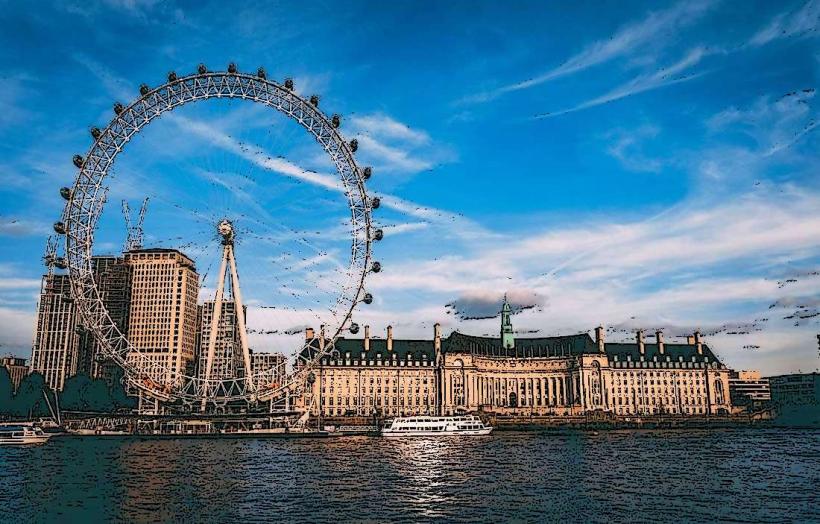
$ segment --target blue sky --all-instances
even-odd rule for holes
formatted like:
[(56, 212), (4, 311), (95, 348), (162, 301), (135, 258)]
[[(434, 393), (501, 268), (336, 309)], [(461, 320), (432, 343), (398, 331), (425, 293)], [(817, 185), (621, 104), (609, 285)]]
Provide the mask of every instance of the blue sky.
[[(298, 4), (121, 1), (30, 4), (0, 1), (0, 174), (0, 352), (29, 353), (45, 237), (62, 210), (57, 188), (71, 183), (75, 174), (70, 158), (90, 147), (89, 125), (103, 126), (112, 118), (111, 105), (137, 97), (139, 83), (160, 84), (169, 71), (192, 72), (200, 61), (217, 70), (234, 60), (246, 72), (263, 65), (271, 78), (293, 77), (300, 94), (321, 94), (321, 108), (343, 115), (343, 134), (360, 139), (359, 161), (375, 166), (370, 187), (386, 204), (375, 213), (387, 236), (375, 249), (386, 270), (367, 281), (377, 301), (355, 317), (379, 334), (391, 323), (399, 337), (430, 336), (433, 323), (475, 334), (496, 333), (498, 320), (492, 316), (505, 292), (520, 310), (513, 322), (521, 334), (575, 333), (606, 324), (611, 340), (629, 338), (631, 329), (664, 329), (668, 339), (701, 328), (718, 354), (732, 367), (772, 373), (817, 370), (820, 293), (820, 185), (817, 148), (818, 21), (820, 2), (578, 2), (570, 4), (478, 2), (304, 3)], [(151, 125), (117, 161), (94, 252), (116, 252), (124, 232), (118, 202), (150, 198), (146, 230), (147, 244), (180, 247), (192, 253), (203, 275), (214, 260), (213, 221), (231, 216), (247, 239), (237, 249), (255, 347), (279, 349), (286, 339), (261, 334), (320, 322), (345, 262), (344, 201), (320, 182), (333, 173), (320, 151), (292, 122), (239, 102), (186, 107)], [(277, 161), (267, 165), (246, 152)]]

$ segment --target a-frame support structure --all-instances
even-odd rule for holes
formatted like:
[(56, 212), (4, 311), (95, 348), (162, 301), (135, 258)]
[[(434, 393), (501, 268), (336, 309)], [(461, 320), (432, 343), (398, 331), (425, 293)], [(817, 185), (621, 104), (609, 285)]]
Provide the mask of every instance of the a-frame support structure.
[[(217, 284), (214, 307), (209, 334), (204, 382), (204, 390), (208, 392), (214, 389), (208, 386), (211, 377), (220, 322), (225, 292), (225, 282), (226, 272), (229, 272), (231, 297), (235, 305), (235, 312), (244, 365), (245, 379), (248, 391), (253, 391), (252, 369), (248, 344), (243, 305), (234, 251), (234, 229), (232, 223), (227, 220), (222, 220), (217, 227), (218, 232), (222, 239), (223, 250)], [(208, 400), (207, 395), (202, 398), (202, 411), (204, 411)]]

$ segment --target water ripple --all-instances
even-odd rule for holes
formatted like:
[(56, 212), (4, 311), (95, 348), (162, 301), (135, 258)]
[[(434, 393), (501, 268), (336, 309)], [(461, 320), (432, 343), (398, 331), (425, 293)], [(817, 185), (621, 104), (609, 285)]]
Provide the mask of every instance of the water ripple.
[(816, 495), (820, 480), (820, 431), (747, 428), (721, 431), (648, 431), (499, 433), (487, 438), (391, 440), (362, 437), (315, 440), (256, 440), (56, 438), (43, 447), (23, 449), (0, 448), (0, 520), (11, 522), (72, 521), (173, 522), (265, 522), (285, 520), (292, 522), (487, 522), (510, 521), (657, 522), (680, 521), (797, 522), (820, 521)]

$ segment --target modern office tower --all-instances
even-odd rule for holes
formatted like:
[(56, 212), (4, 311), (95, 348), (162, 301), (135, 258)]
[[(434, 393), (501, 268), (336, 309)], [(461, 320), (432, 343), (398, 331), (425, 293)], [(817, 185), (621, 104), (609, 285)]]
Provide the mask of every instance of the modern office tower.
[[(127, 334), (131, 287), (131, 268), (122, 257), (104, 256), (92, 257), (92, 264), (94, 279), (103, 302), (112, 320), (123, 334)], [(112, 372), (116, 364), (106, 357), (93, 333), (87, 330), (81, 330), (80, 346), (77, 371), (86, 373), (93, 378), (104, 378), (110, 383), (113, 378)]]
[(80, 336), (78, 332), (79, 318), (71, 295), (69, 275), (51, 273), (43, 276), (41, 286), (34, 340), (32, 351), (31, 370), (42, 374), (47, 385), (54, 390), (61, 390), (66, 379), (77, 373)]
[(199, 277), (194, 262), (181, 252), (172, 249), (152, 248), (131, 251), (125, 254), (125, 261), (131, 271), (131, 286), (130, 309), (128, 321), (128, 335), (130, 343), (139, 350), (139, 354), (133, 353), (127, 358), (145, 374), (145, 378), (170, 387), (188, 370), (195, 355), (195, 346), (197, 319), (197, 299), (199, 287)]
[[(216, 340), (210, 378), (216, 380), (244, 377), (244, 367), (241, 349), (235, 302), (231, 301), (223, 301)], [(207, 345), (210, 338), (214, 315), (215, 301), (207, 301), (200, 307), (201, 317), (198, 340), (199, 340), (198, 355), (199, 364), (198, 369), (198, 376), (204, 379), (206, 374), (208, 351)]]

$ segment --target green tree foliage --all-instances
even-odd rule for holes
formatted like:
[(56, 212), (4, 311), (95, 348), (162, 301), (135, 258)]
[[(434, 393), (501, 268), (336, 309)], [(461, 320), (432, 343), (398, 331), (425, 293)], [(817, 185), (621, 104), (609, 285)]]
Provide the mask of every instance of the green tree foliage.
[(100, 379), (95, 379), (89, 384), (85, 390), (85, 402), (89, 411), (104, 412), (114, 412), (114, 406), (108, 386), (104, 380)]
[(118, 409), (135, 407), (136, 403), (135, 399), (127, 396), (120, 380), (122, 375), (121, 370), (115, 370), (113, 378), (113, 385), (110, 389), (105, 380), (100, 378), (92, 380), (88, 375), (81, 373), (68, 378), (60, 395), (60, 407), (65, 410), (77, 411), (112, 412)]
[(43, 375), (35, 372), (27, 375), (23, 378), (13, 400), (11, 414), (15, 416), (25, 418), (32, 417), (46, 417), (51, 415), (44, 397), (44, 391), (50, 391), (46, 385)]
[(123, 383), (123, 379), (124, 373), (122, 369), (116, 366), (112, 371), (113, 384), (110, 391), (112, 400), (116, 409), (133, 409), (137, 407), (137, 398), (127, 395)]
[(86, 391), (91, 383), (91, 379), (84, 372), (65, 379), (64, 387), (60, 395), (60, 406), (62, 410), (77, 411), (86, 411), (87, 407), (85, 399)]
[(7, 416), (12, 413), (13, 405), (13, 386), (9, 372), (5, 367), (0, 367), (0, 417)]

